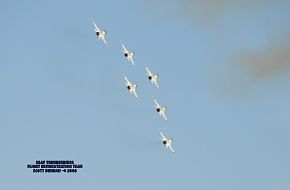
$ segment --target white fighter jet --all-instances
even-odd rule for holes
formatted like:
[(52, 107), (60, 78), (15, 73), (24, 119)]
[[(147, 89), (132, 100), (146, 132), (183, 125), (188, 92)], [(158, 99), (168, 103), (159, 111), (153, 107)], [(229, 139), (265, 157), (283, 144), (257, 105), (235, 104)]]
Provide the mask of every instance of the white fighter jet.
[(126, 57), (126, 59), (134, 65), (135, 65), (133, 58), (134, 54), (134, 52), (132, 52), (126, 49), (127, 48), (123, 45), (125, 44), (122, 44), (124, 56)]
[(155, 84), (158, 89), (159, 87), (159, 86), (157, 82), (157, 80), (159, 76), (157, 74), (153, 74), (148, 68), (145, 64), (145, 67), (147, 72), (148, 78), (152, 84)]
[(127, 88), (131, 94), (135, 96), (136, 97), (138, 97), (137, 92), (136, 94), (137, 84), (132, 83), (128, 80), (126, 76), (124, 74), (124, 76), (126, 83), (125, 83), (127, 87)]
[(162, 106), (158, 104), (157, 100), (155, 98), (153, 99), (155, 103), (156, 111), (160, 114), (158, 115), (163, 116), (164, 119), (167, 120), (167, 118), (165, 114), (165, 112), (167, 109), (167, 108)]
[(106, 31), (105, 31), (101, 29), (96, 25), (94, 21), (93, 20), (94, 30), (96, 33), (96, 34), (100, 40), (102, 40), (107, 46), (107, 43), (105, 39)]
[(164, 145), (167, 149), (170, 149), (174, 154), (175, 152), (172, 147), (173, 139), (167, 139), (161, 131), (160, 130), (161, 139)]

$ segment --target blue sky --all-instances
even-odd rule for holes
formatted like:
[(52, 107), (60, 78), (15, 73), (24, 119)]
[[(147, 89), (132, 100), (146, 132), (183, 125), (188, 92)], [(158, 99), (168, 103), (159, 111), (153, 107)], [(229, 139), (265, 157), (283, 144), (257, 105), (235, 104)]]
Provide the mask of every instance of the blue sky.
[[(289, 1), (219, 1), (162, 0), (136, 1), (85, 1), (0, 1), (0, 40), (0, 77), (0, 116), (1, 180), (0, 189), (118, 189), (146, 189), (253, 190), (290, 190), (289, 138), (290, 132), (290, 57), (290, 20)], [(85, 166), (76, 174), (33, 174), (25, 165), (41, 159), (48, 160), (58, 159), (73, 160)], [(123, 79), (123, 73), (139, 85), (139, 98), (134, 98), (127, 92)], [(108, 48), (98, 40), (92, 29), (91, 19), (107, 31)], [(160, 89), (154, 88), (146, 78), (144, 64), (160, 75)], [(168, 121), (162, 120), (154, 110), (152, 95), (168, 108)], [(120, 40), (135, 51), (135, 68), (123, 58)], [(164, 149), (159, 136), (159, 129), (174, 140), (175, 155)]]

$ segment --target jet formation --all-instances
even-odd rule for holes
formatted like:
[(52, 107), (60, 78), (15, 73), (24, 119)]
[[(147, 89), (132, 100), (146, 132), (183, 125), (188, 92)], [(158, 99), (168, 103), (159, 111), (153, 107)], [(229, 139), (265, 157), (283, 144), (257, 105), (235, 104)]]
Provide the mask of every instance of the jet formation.
[[(130, 50), (125, 47), (124, 43), (121, 42), (122, 52), (122, 53), (125, 58), (127, 62), (131, 63), (131, 65), (135, 66), (135, 61), (134, 63), (135, 56), (134, 52)], [(154, 73), (150, 70), (149, 69), (147, 65), (145, 65), (146, 74), (148, 79), (150, 83), (159, 89), (160, 87), (158, 83), (159, 78), (158, 74)], [(138, 98), (137, 91), (137, 87), (138, 87), (137, 83), (136, 83), (129, 81), (128, 77), (124, 74), (124, 77), (126, 88), (130, 93), (134, 97)], [(99, 27), (98, 27), (94, 21), (92, 21), (93, 23), (93, 29), (99, 40), (103, 42), (106, 46), (107, 45), (107, 41), (106, 41), (105, 37), (107, 34), (107, 32)], [(152, 98), (155, 105), (155, 110), (159, 115), (161, 117), (165, 120), (168, 121), (167, 116), (166, 118), (165, 112), (167, 111), (167, 107), (163, 106), (157, 102), (156, 98)], [(173, 138), (166, 138), (164, 134), (160, 131), (159, 133), (161, 137), (162, 144), (163, 144), (165, 148), (171, 150), (171, 152), (175, 153), (175, 152), (172, 147), (173, 142)]]

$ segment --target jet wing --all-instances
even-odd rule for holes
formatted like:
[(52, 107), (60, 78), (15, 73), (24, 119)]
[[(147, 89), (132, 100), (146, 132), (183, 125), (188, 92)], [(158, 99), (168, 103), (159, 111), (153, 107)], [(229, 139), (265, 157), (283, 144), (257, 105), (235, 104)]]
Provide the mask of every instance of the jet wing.
[(171, 146), (168, 146), (170, 150), (174, 153), (175, 153), (175, 152)]
[(159, 86), (156, 80), (153, 81), (157, 88), (159, 88)]
[(101, 31), (97, 26), (93, 20), (93, 23), (95, 32)]
[(160, 107), (160, 106), (155, 98), (153, 99), (156, 105), (156, 106)]
[(129, 52), (124, 45), (123, 43), (122, 45), (123, 49), (125, 52)]
[(166, 113), (162, 113), (162, 117), (163, 116), (165, 120), (168, 120), (165, 114)]
[(149, 76), (150, 74), (152, 76), (153, 75), (150, 71), (146, 65), (145, 66), (145, 67)]
[(133, 65), (135, 65), (133, 58), (133, 57), (130, 59)]
[(105, 37), (102, 37), (103, 42), (107, 45), (107, 43), (105, 39)]
[(125, 80), (128, 85), (131, 85), (131, 83), (127, 78), (124, 74), (124, 76)]
[(138, 96), (135, 89), (132, 90), (133, 95), (137, 98)]
[(160, 134), (163, 140), (166, 140), (166, 138), (162, 132), (160, 130)]

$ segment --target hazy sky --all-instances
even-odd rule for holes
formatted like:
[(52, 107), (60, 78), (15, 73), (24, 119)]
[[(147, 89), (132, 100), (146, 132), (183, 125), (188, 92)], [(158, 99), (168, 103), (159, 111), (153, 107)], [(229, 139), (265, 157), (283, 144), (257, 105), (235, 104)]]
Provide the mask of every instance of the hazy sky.
[[(256, 1), (200, 0), (96, 1), (0, 1), (0, 52), (0, 144), (1, 156), (0, 189), (22, 190), (79, 189), (137, 189), (141, 190), (156, 189), (235, 190), (290, 190), (290, 184), (290, 52), (290, 1)], [(35, 174), (25, 166), (41, 159), (46, 160), (73, 160), (85, 167), (76, 174)], [(92, 28), (92, 20), (107, 31), (108, 48), (98, 40)], [(160, 76), (160, 89), (155, 88), (146, 78), (144, 64)], [(163, 147), (159, 135), (159, 129), (174, 140), (175, 155)], [(123, 57), (120, 41), (124, 42), (128, 48), (135, 51), (135, 66), (130, 65)], [(123, 74), (138, 85), (138, 99), (131, 96), (124, 85)], [(153, 96), (168, 109), (166, 121), (159, 117), (154, 109)]]

